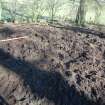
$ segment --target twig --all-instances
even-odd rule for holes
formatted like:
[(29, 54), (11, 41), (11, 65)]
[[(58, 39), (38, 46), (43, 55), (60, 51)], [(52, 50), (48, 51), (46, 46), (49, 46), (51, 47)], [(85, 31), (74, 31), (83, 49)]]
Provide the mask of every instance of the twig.
[(0, 40), (0, 42), (5, 42), (17, 40), (22, 39), (27, 39), (29, 37), (26, 36), (22, 37), (10, 38), (2, 40)]

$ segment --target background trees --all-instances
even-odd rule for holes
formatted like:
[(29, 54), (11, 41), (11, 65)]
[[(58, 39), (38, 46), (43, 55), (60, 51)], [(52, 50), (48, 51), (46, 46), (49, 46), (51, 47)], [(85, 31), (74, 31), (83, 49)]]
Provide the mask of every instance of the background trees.
[(38, 22), (41, 17), (44, 13), (46, 8), (45, 9), (44, 2), (43, 0), (31, 0), (31, 2), (29, 6), (30, 6), (30, 11), (29, 9), (31, 16), (32, 22), (36, 22), (34, 21)]
[(13, 0), (13, 3), (12, 1), (9, 8), (7, 7), (11, 16), (11, 19), (14, 23), (16, 19), (16, 16), (18, 8), (18, 1), (17, 0)]
[(61, 8), (62, 10), (62, 6), (64, 5), (64, 2), (61, 2), (61, 0), (48, 0), (47, 3), (47, 9), (50, 19), (50, 20), (53, 24), (53, 22), (57, 14), (60, 10)]
[(2, 16), (3, 20), (6, 20), (10, 22), (11, 20), (11, 22), (15, 22), (17, 19), (16, 18), (19, 13), (18, 14), (19, 8), (20, 4), (19, 6), (18, 2), (19, 4), (18, 0), (15, 0), (11, 2), (3, 1), (2, 2), (2, 12), (3, 18)]
[[(105, 22), (101, 21), (101, 16), (103, 21), (105, 18), (105, 0), (62, 0), (28, 0), (30, 1), (24, 0), (25, 1), (21, 0), (0, 0), (0, 20), (9, 20), (13, 22), (15, 21), (26, 22), (40, 22), (41, 19), (45, 20), (44, 21), (48, 20), (52, 23), (56, 20), (58, 21), (62, 19), (62, 21), (65, 21), (64, 17), (65, 17), (67, 21), (67, 19), (71, 19), (75, 23), (78, 25), (85, 25), (86, 22), (91, 22), (95, 24), (97, 23), (100, 24), (105, 24)], [(69, 23), (69, 20), (68, 21)]]

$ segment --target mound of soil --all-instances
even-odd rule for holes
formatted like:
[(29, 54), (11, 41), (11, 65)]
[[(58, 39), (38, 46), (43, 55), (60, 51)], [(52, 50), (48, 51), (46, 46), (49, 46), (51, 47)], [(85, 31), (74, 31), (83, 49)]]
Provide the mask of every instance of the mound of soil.
[[(22, 39), (0, 42), (0, 98), (0, 102), (5, 103), (2, 105), (104, 105), (105, 103), (105, 41), (104, 37), (99, 38), (101, 33), (95, 34), (95, 31), (90, 33), (85, 32), (85, 29), (81, 32), (70, 29), (67, 30), (63, 28), (62, 29), (54, 27), (48, 26), (42, 26), (33, 24), (29, 25), (21, 24), (23, 25), (12, 25), (10, 29), (13, 29), (7, 38), (19, 37), (23, 36), (27, 36), (27, 39)], [(4, 31), (5, 26), (1, 32), (0, 30), (0, 40), (5, 40)], [(8, 28), (6, 28), (6, 32), (8, 32)]]

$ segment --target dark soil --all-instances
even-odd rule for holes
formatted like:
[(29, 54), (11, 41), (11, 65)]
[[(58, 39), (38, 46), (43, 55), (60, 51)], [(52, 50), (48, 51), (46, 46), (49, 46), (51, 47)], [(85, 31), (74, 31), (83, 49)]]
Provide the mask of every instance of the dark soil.
[[(1, 40), (8, 38), (18, 37), (25, 36), (29, 37), (26, 39), (21, 39), (10, 41), (2, 42), (0, 41), (0, 101), (0, 105), (105, 105), (105, 41), (103, 32), (98, 32), (90, 30), (80, 29), (75, 27), (69, 29), (52, 27), (50, 26), (30, 24), (30, 25), (23, 24), (19, 25), (14, 25), (12, 24), (7, 26), (5, 25), (1, 28), (0, 33), (0, 40)], [(103, 37), (99, 36), (103, 35)]]

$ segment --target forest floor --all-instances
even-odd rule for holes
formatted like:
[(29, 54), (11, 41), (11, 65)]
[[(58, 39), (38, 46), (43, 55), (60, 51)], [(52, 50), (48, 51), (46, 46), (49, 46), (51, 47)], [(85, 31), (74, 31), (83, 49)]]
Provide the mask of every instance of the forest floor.
[(67, 27), (49, 26), (45, 25), (25, 24), (5, 24), (0, 27), (0, 105), (105, 105), (105, 34), (103, 31), (99, 31), (91, 29), (82, 28), (76, 27)]

